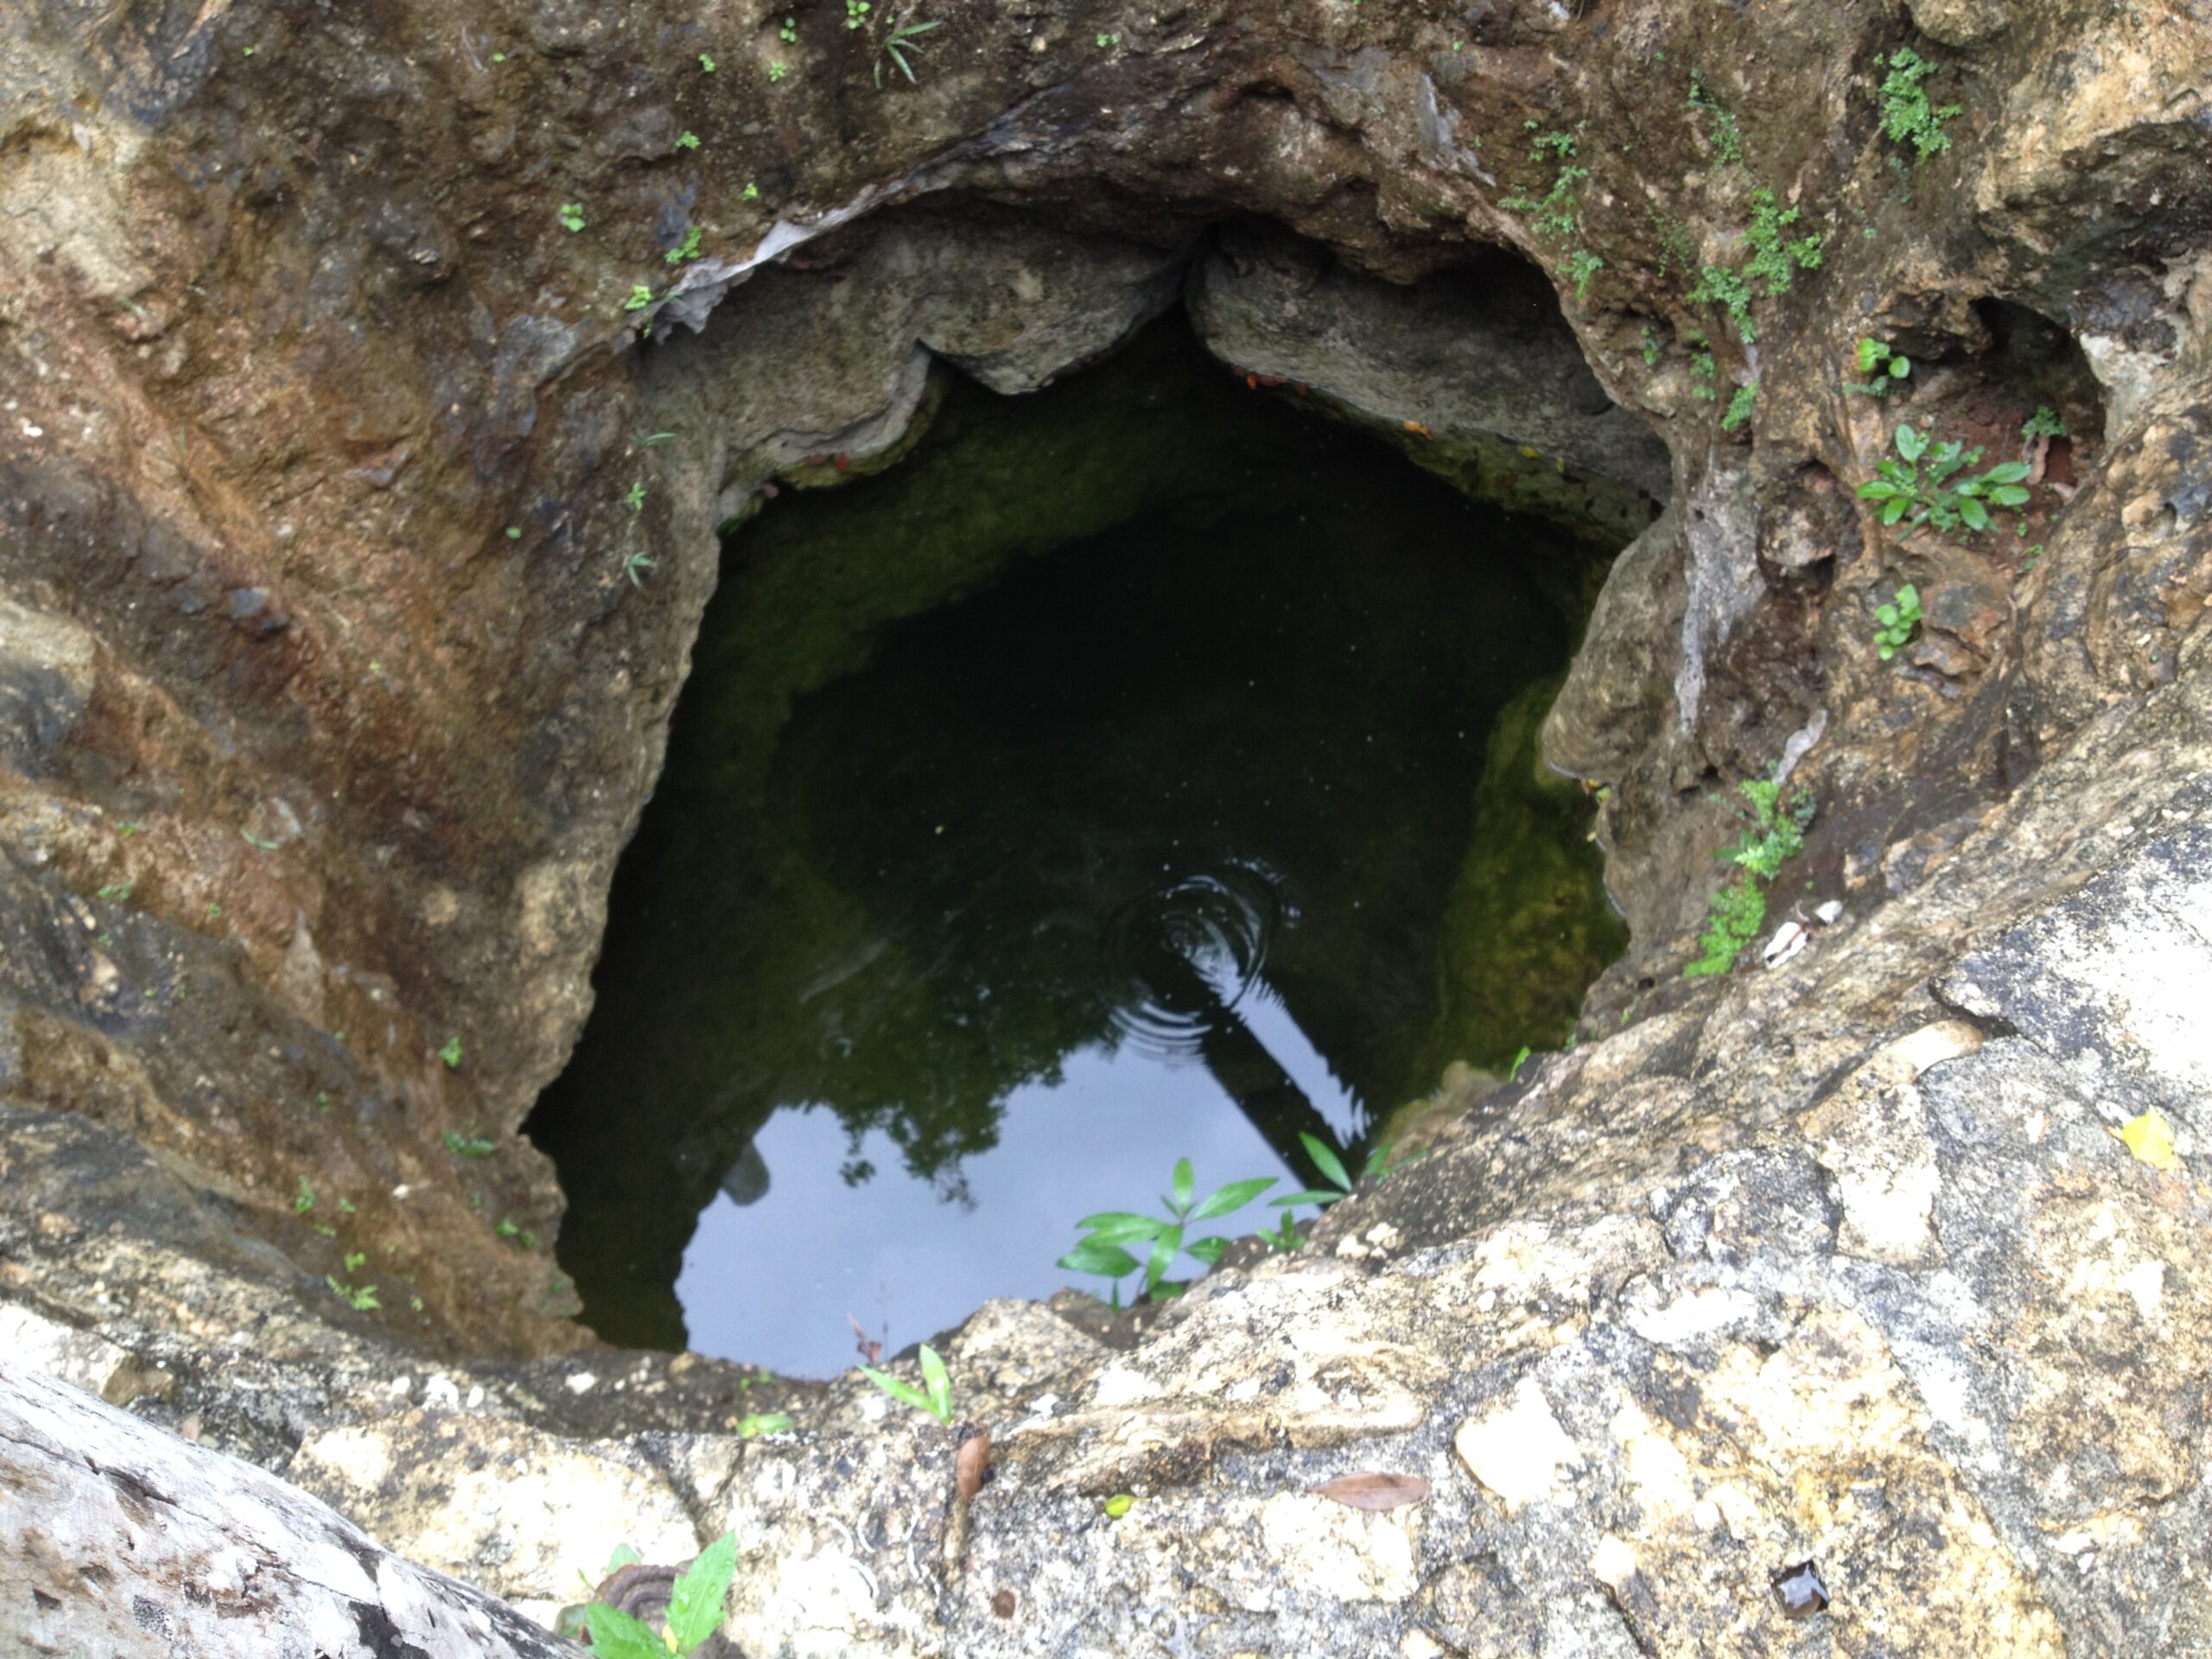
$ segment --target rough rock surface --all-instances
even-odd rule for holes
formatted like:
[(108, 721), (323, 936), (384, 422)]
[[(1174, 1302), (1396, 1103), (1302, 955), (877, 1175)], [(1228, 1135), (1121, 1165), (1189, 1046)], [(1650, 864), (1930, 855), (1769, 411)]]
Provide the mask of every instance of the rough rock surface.
[[(2189, 3), (1483, 3), (1446, 21), (1421, 6), (946, 9), (913, 85), (874, 85), (874, 30), (743, 3), (31, 4), (0, 13), (0, 1319), (10, 1357), (292, 1476), (400, 1550), (544, 1614), (627, 1531), (671, 1552), (735, 1526), (745, 1560), (728, 1633), (749, 1654), (2208, 1651), (2206, 1055), (2212, 557), (2212, 29)], [(1603, 830), (1634, 945), (1592, 995), (1580, 1044), (1470, 1110), (1433, 1157), (1332, 1213), (1316, 1252), (1215, 1278), (1122, 1349), (1043, 1309), (991, 1306), (947, 1343), (966, 1414), (994, 1432), (998, 1480), (956, 1506), (952, 1437), (855, 1384), (778, 1390), (736, 1366), (591, 1349), (547, 1255), (502, 1240), (499, 1219), (553, 1236), (560, 1198), (516, 1127), (575, 1036), (613, 861), (650, 787), (727, 522), (777, 473), (895, 457), (935, 355), (1011, 388), (1081, 365), (1185, 284), (1237, 370), (1298, 383), (1471, 482), (1517, 455), (1582, 492), (1663, 492), (1669, 510), (1622, 553), (1548, 730), (1554, 760), (1608, 789)], [(1846, 908), (1792, 963), (1695, 985), (1677, 977), (1731, 835), (1722, 795), (1788, 759), (1820, 804), (1802, 879)], [(2018, 538), (1885, 530), (1853, 496), (1906, 418), (2046, 469)], [(1501, 344), (1562, 365), (1517, 429), (1433, 306), (1489, 272), (1522, 305), (1539, 270), (1554, 293)], [(1891, 54), (1928, 59), (1949, 144), (1920, 162), (1880, 130)], [(1354, 1471), (1421, 1475), (1426, 1499), (1370, 1513), (1312, 1491)], [(1910, 385), (1885, 401), (1846, 391), (1862, 334), (1910, 353)], [(1875, 658), (1871, 608), (1913, 582), (1927, 622), (1894, 663)], [(2154, 1106), (2178, 1131), (2174, 1168), (2137, 1160), (2109, 1131)], [(1254, 315), (1239, 287), (1329, 297), (1329, 327)], [(1773, 1577), (1809, 1560), (1833, 1602), (1790, 1620)], [(744, 1440), (737, 1424), (764, 1400), (800, 1418), (798, 1434)], [(1754, 265), (1762, 241), (1818, 234), (1818, 263)], [(2034, 453), (2018, 426), (2043, 404), (2069, 435)]]

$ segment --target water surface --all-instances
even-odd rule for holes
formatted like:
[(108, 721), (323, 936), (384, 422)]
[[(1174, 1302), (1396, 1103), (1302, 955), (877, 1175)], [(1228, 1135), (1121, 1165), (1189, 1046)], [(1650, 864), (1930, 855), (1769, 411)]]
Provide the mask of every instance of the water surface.
[(560, 1249), (596, 1330), (620, 1343), (691, 1346), (805, 1374), (852, 1363), (851, 1319), (896, 1348), (949, 1325), (990, 1295), (1048, 1295), (1082, 1214), (1151, 1205), (1183, 1154), (1205, 1185), (1265, 1173), (1306, 1185), (1300, 1130), (1358, 1148), (1381, 1115), (1431, 1086), (1446, 1060), (1501, 1067), (1520, 1044), (1557, 1041), (1586, 982), (1618, 947), (1577, 797), (1543, 782), (1533, 757), (1533, 722), (1570, 649), (1572, 622), (1552, 600), (1580, 550), (1468, 501), (1373, 440), (1245, 388), (1168, 325), (1102, 368), (1024, 400), (949, 383), (928, 435), (897, 469), (827, 492), (785, 492), (735, 535), (676, 721), (664, 782), (620, 870), (590, 1027), (530, 1127), (557, 1160), (571, 1205)]

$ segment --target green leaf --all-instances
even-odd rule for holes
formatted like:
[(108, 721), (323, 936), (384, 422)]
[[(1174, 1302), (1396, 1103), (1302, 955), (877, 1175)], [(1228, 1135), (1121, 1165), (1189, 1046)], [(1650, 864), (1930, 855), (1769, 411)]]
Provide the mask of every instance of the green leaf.
[(932, 1347), (924, 1344), (919, 1349), (918, 1360), (926, 1386), (930, 1408), (933, 1415), (948, 1424), (951, 1421), (951, 1386), (948, 1370), (942, 1358)]
[(1888, 500), (1899, 493), (1898, 486), (1886, 479), (1878, 478), (1864, 482), (1855, 493), (1859, 499), (1876, 500)]
[(1898, 613), (1895, 605), (1884, 605), (1877, 607), (1875, 613), (1878, 620), (1886, 626), (1895, 626), (1898, 620)]
[(1878, 656), (1881, 660), (1885, 662), (1891, 660), (1895, 656), (1895, 649), (1890, 644), (1885, 643), (1878, 646)]
[(640, 1562), (643, 1558), (633, 1544), (625, 1541), (612, 1552), (601, 1576), (609, 1576), (624, 1567)]
[(1899, 496), (1888, 501), (1881, 515), (1882, 523), (1886, 525), (1895, 525), (1904, 515), (1910, 504), (1906, 498)]
[(1334, 1182), (1345, 1192), (1350, 1192), (1354, 1184), (1336, 1149), (1310, 1133), (1300, 1132), (1300, 1139), (1309, 1156), (1325, 1178)]
[(1270, 1207), (1285, 1209), (1309, 1204), (1325, 1206), (1342, 1200), (1347, 1195), (1341, 1191), (1329, 1190), (1308, 1190), (1285, 1196), (1280, 1196), (1269, 1200)]
[(735, 1567), (735, 1543), (734, 1529), (707, 1548), (674, 1583), (667, 1615), (667, 1631), (677, 1652), (687, 1654), (711, 1637), (721, 1624), (724, 1607)]
[(1056, 1265), (1069, 1271), (1118, 1278), (1135, 1271), (1140, 1264), (1131, 1254), (1117, 1245), (1090, 1239), (1083, 1242), (1057, 1261)]
[(1148, 1239), (1155, 1236), (1161, 1227), (1167, 1224), (1159, 1219), (1131, 1212), (1102, 1212), (1082, 1219), (1077, 1225), (1089, 1231), (1090, 1236), (1085, 1243), (1119, 1243), (1135, 1239)]
[(1173, 1176), (1172, 1195), (1166, 1202), (1179, 1219), (1187, 1215), (1194, 1197), (1194, 1174), (1191, 1161), (1187, 1157), (1177, 1160)]
[(1262, 1177), (1226, 1184), (1200, 1203), (1189, 1218), (1194, 1221), (1214, 1218), (1231, 1212), (1251, 1202), (1262, 1192), (1275, 1184), (1277, 1177)]
[(893, 1399), (922, 1411), (931, 1412), (931, 1407), (926, 1397), (912, 1386), (877, 1369), (863, 1364), (858, 1368), (876, 1386)]
[(1918, 461), (1925, 452), (1927, 442), (1924, 436), (1909, 424), (1901, 424), (1896, 432), (1894, 441), (1897, 453), (1908, 461)]
[(738, 1432), (741, 1438), (750, 1439), (760, 1435), (790, 1432), (794, 1427), (793, 1420), (787, 1413), (748, 1413), (738, 1424)]
[(1230, 1243), (1230, 1240), (1218, 1236), (1211, 1236), (1191, 1242), (1185, 1247), (1186, 1252), (1210, 1267), (1217, 1266)]
[(1891, 378), (1902, 380), (1909, 377), (1911, 370), (1910, 359), (1901, 354), (1892, 356), (1888, 363), (1887, 371)]
[(2010, 462), (2001, 464), (1990, 469), (1982, 475), (1981, 481), (1987, 484), (2017, 484), (2027, 477), (2031, 469), (2025, 462)]
[(1156, 1291), (1181, 1248), (1181, 1228), (1176, 1227), (1165, 1230), (1154, 1244), (1145, 1268), (1145, 1292), (1149, 1296)]
[(1961, 504), (1960, 516), (1970, 529), (1978, 531), (1986, 529), (1990, 523), (1989, 515), (1982, 502), (1968, 498)]
[(1995, 504), (2005, 506), (2016, 507), (2026, 505), (2031, 499), (2031, 491), (2016, 485), (2004, 485), (1991, 490), (1989, 499)]
[(1908, 583), (1899, 586), (1895, 596), (1896, 602), (1904, 610), (1916, 613), (1919, 608), (1920, 600), (1916, 585)]
[(669, 1659), (669, 1650), (662, 1640), (645, 1624), (616, 1608), (594, 1601), (586, 1606), (585, 1616), (594, 1659)]

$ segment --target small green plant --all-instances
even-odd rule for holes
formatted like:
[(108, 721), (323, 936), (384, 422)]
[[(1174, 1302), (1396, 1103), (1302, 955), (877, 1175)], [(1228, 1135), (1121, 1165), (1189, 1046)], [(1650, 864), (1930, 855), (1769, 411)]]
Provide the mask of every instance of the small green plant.
[(1891, 602), (1877, 607), (1875, 614), (1878, 626), (1875, 635), (1879, 659), (1887, 662), (1908, 643), (1923, 618), (1916, 586), (1904, 583), (1897, 591)]
[(1647, 324), (1641, 329), (1641, 353), (1646, 367), (1656, 366), (1663, 352), (1663, 344), (1655, 329)]
[(767, 77), (771, 83), (781, 82), (788, 74), (788, 65), (781, 60), (772, 60), (767, 67)]
[[(1523, 124), (1532, 134), (1530, 159), (1554, 168), (1552, 186), (1541, 199), (1522, 195), (1503, 200), (1499, 206), (1508, 210), (1529, 214), (1534, 230), (1548, 240), (1578, 245), (1580, 238), (1580, 192), (1590, 169), (1577, 163), (1579, 124), (1573, 130), (1540, 130), (1533, 119)], [(1586, 296), (1591, 281), (1605, 265), (1604, 259), (1586, 246), (1576, 245), (1568, 249), (1561, 266), (1579, 300)]]
[(466, 1135), (455, 1130), (447, 1130), (442, 1137), (447, 1151), (457, 1157), (472, 1160), (487, 1157), (494, 1149), (493, 1142), (487, 1139)]
[(888, 59), (912, 84), (917, 79), (907, 54), (921, 50), (918, 36), (941, 27), (941, 22), (932, 21), (917, 23), (904, 23), (895, 26), (884, 39), (880, 55), (874, 65), (874, 84), (881, 86), (884, 61)]
[(642, 588), (644, 582), (643, 574), (657, 569), (657, 562), (644, 551), (636, 551), (626, 556), (621, 567), (625, 575), (633, 587)]
[(881, 1391), (896, 1401), (925, 1413), (948, 1427), (954, 1421), (950, 1381), (944, 1363), (934, 1349), (925, 1344), (918, 1351), (918, 1362), (925, 1386), (920, 1389), (867, 1363), (858, 1368)]
[(438, 1057), (448, 1070), (458, 1069), (462, 1064), (463, 1052), (461, 1040), (457, 1035), (449, 1039), (438, 1051)]
[(135, 883), (126, 881), (104, 886), (96, 890), (96, 897), (103, 900), (119, 901), (128, 900), (134, 891)]
[(1702, 83), (1701, 75), (1693, 70), (1688, 100), (1689, 106), (1707, 118), (1707, 137), (1715, 154), (1714, 170), (1741, 162), (1741, 132), (1735, 116), (1712, 97)]
[(312, 1211), (317, 1200), (315, 1189), (306, 1176), (298, 1177), (297, 1191), (294, 1202), (295, 1212), (300, 1214), (305, 1214)]
[(1732, 395), (1720, 423), (1722, 431), (1733, 431), (1747, 423), (1752, 416), (1759, 384), (1755, 381), (1738, 387)]
[(1823, 264), (1824, 234), (1816, 232), (1792, 239), (1784, 233), (1802, 219), (1802, 206), (1783, 209), (1771, 190), (1761, 188), (1752, 192), (1753, 218), (1743, 234), (1751, 252), (1742, 270), (1707, 264), (1688, 297), (1693, 303), (1716, 303), (1726, 312), (1740, 340), (1747, 345), (1755, 342), (1756, 332), (1749, 314), (1755, 297), (1773, 297), (1791, 290), (1796, 271), (1816, 270)]
[(586, 220), (581, 203), (563, 203), (558, 211), (557, 217), (560, 224), (572, 233), (580, 232), (586, 228)]
[(1095, 42), (1096, 47), (1102, 49), (1107, 49), (1118, 46), (1122, 38), (1119, 33), (1109, 33), (1101, 32), (1096, 35)]
[(117, 825), (118, 835), (126, 838), (143, 833), (143, 825), (134, 821), (124, 821)]
[[(1573, 164), (1577, 153), (1577, 138), (1573, 131), (1554, 130), (1537, 132), (1531, 143), (1531, 159), (1539, 162), (1550, 162), (1557, 168), (1550, 191), (1541, 200), (1520, 195), (1503, 200), (1499, 205), (1509, 211), (1529, 213), (1539, 232), (1555, 240), (1573, 237), (1580, 232), (1579, 194), (1581, 183), (1589, 177), (1588, 168)], [(1538, 124), (1531, 120), (1523, 124), (1534, 132)]]
[(1085, 1217), (1076, 1224), (1090, 1234), (1056, 1264), (1065, 1269), (1115, 1280), (1115, 1305), (1119, 1306), (1119, 1280), (1140, 1268), (1140, 1262), (1123, 1246), (1134, 1243), (1149, 1243), (1140, 1296), (1161, 1300), (1181, 1294), (1182, 1285), (1168, 1285), (1164, 1277), (1179, 1256), (1186, 1253), (1210, 1268), (1217, 1263), (1230, 1240), (1217, 1236), (1187, 1239), (1186, 1229), (1194, 1223), (1214, 1219), (1243, 1207), (1275, 1182), (1276, 1177), (1262, 1177), (1228, 1183), (1201, 1200), (1196, 1199), (1192, 1166), (1186, 1157), (1174, 1165), (1170, 1193), (1162, 1199), (1169, 1216), (1164, 1219), (1133, 1212), (1109, 1211)]
[(2048, 405), (2040, 405), (2024, 423), (2021, 429), (2024, 439), (2032, 441), (2038, 438), (2069, 436), (2069, 429), (2066, 422)]
[(702, 232), (701, 227), (696, 224), (690, 226), (683, 240), (665, 252), (664, 262), (672, 266), (699, 258)]
[(873, 9), (869, 0), (845, 0), (845, 26), (849, 30), (857, 30), (867, 26), (868, 15)]
[(1899, 48), (1888, 60), (1889, 72), (1880, 87), (1883, 132), (1891, 142), (1911, 146), (1916, 167), (1951, 147), (1951, 139), (1945, 129), (1948, 122), (1961, 113), (1961, 105), (1933, 107), (1922, 84), (1937, 67), (1908, 48)]
[(734, 1530), (703, 1550), (672, 1586), (664, 1630), (659, 1631), (630, 1614), (596, 1600), (586, 1605), (584, 1615), (594, 1659), (683, 1659), (715, 1635), (721, 1625), (728, 1594), (735, 1573), (736, 1548)]
[(702, 142), (695, 132), (687, 130), (680, 134), (676, 141), (677, 147), (683, 149), (696, 151), (700, 148)]
[(341, 1216), (352, 1216), (357, 1214), (357, 1206), (341, 1195), (336, 1201), (336, 1207)]
[(1855, 344), (1855, 359), (1859, 373), (1868, 378), (1865, 382), (1846, 384), (1843, 391), (1878, 397), (1885, 397), (1911, 375), (1911, 360), (1885, 343), (1863, 336)]
[(1945, 532), (1962, 527), (1975, 534), (1991, 526), (1991, 506), (2017, 508), (2028, 503), (2031, 493), (2020, 485), (2030, 471), (2026, 462), (2006, 462), (1963, 478), (1959, 475), (1979, 464), (1985, 454), (1980, 447), (1967, 451), (1959, 441), (1935, 444), (1931, 435), (1902, 423), (1894, 435), (1897, 459), (1884, 458), (1878, 465), (1876, 477), (1858, 486), (1859, 498), (1880, 503), (1879, 518), (1885, 526), (1904, 522), (1910, 530), (1927, 523)]
[(741, 194), (741, 200), (746, 202), (752, 202), (759, 200), (760, 193), (756, 183), (749, 181), (745, 185)]
[(1693, 336), (1692, 340), (1699, 349), (1694, 349), (1689, 355), (1689, 368), (1692, 382), (1691, 391), (1694, 397), (1704, 401), (1717, 401), (1717, 362), (1711, 349), (1706, 349), (1702, 336)]
[(1270, 1207), (1286, 1210), (1307, 1204), (1325, 1208), (1351, 1195), (1360, 1180), (1372, 1178), (1381, 1181), (1425, 1154), (1400, 1160), (1388, 1144), (1379, 1145), (1370, 1153), (1357, 1177), (1351, 1176), (1337, 1149), (1311, 1133), (1300, 1131), (1299, 1138), (1311, 1160), (1332, 1186), (1310, 1189), (1270, 1199)]
[(653, 291), (649, 286), (643, 284), (635, 284), (624, 305), (625, 313), (635, 313), (652, 304), (654, 298)]
[(793, 1421), (786, 1413), (749, 1413), (739, 1421), (737, 1431), (741, 1438), (750, 1439), (766, 1434), (790, 1432), (794, 1427)]
[(700, 53), (697, 60), (703, 73), (712, 74), (716, 72), (717, 66), (714, 57), (705, 53)]
[(1605, 260), (1590, 249), (1578, 249), (1566, 261), (1566, 271), (1573, 286), (1577, 300), (1585, 299), (1591, 280), (1605, 265)]
[(641, 512), (647, 497), (646, 488), (641, 480), (634, 480), (631, 488), (621, 499), (635, 512)]
[(1742, 873), (1714, 893), (1700, 943), (1702, 955), (1684, 969), (1685, 978), (1727, 974), (1741, 951), (1758, 938), (1766, 914), (1765, 887), (1775, 880), (1783, 864), (1802, 850), (1804, 833), (1815, 817), (1815, 804), (1809, 793), (1798, 790), (1784, 807), (1779, 785), (1765, 780), (1747, 780), (1738, 786), (1745, 806), (1738, 810), (1747, 821), (1735, 844), (1715, 855), (1736, 865)]
[(341, 1283), (334, 1275), (326, 1275), (326, 1283), (334, 1292), (358, 1312), (376, 1311), (381, 1308), (377, 1286), (370, 1285), (356, 1287)]
[(507, 526), (505, 531), (505, 537), (511, 540), (518, 540), (522, 538), (524, 533), (520, 526)]
[(1304, 1241), (1296, 1230), (1295, 1217), (1287, 1211), (1279, 1216), (1275, 1228), (1258, 1230), (1255, 1236), (1273, 1251), (1286, 1254), (1294, 1253), (1301, 1248)]
[(1118, 1519), (1128, 1514), (1136, 1503), (1135, 1497), (1132, 1493), (1123, 1492), (1113, 1495), (1105, 1499), (1102, 1506), (1103, 1511), (1109, 1518)]
[(524, 1250), (534, 1250), (537, 1247), (537, 1237), (532, 1230), (516, 1223), (510, 1217), (502, 1217), (494, 1228), (496, 1236), (516, 1243)]

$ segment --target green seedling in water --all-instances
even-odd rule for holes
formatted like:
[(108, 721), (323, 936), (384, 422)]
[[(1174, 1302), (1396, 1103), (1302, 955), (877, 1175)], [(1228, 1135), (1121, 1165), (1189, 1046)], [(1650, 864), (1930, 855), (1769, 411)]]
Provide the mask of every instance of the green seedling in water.
[(948, 1427), (953, 1422), (953, 1410), (950, 1375), (939, 1354), (926, 1344), (918, 1350), (918, 1362), (925, 1385), (922, 1390), (869, 1364), (858, 1367), (874, 1385), (893, 1400), (929, 1414)]
[[(1163, 1219), (1134, 1212), (1103, 1211), (1077, 1223), (1090, 1234), (1056, 1263), (1064, 1269), (1113, 1279), (1117, 1306), (1120, 1279), (1143, 1268), (1142, 1297), (1160, 1300), (1180, 1294), (1183, 1286), (1166, 1284), (1165, 1274), (1181, 1254), (1189, 1254), (1209, 1268), (1216, 1265), (1231, 1241), (1216, 1235), (1186, 1240), (1186, 1227), (1233, 1212), (1275, 1184), (1275, 1177), (1262, 1177), (1225, 1184), (1202, 1200), (1196, 1199), (1192, 1163), (1186, 1157), (1174, 1165), (1170, 1193), (1162, 1199), (1170, 1215)], [(1147, 1242), (1151, 1247), (1142, 1264), (1123, 1245)]]
[(722, 1622), (728, 1595), (735, 1571), (735, 1542), (734, 1530), (709, 1546), (674, 1582), (663, 1630), (658, 1630), (635, 1617), (595, 1600), (583, 1609), (594, 1659), (683, 1659), (716, 1634)]

